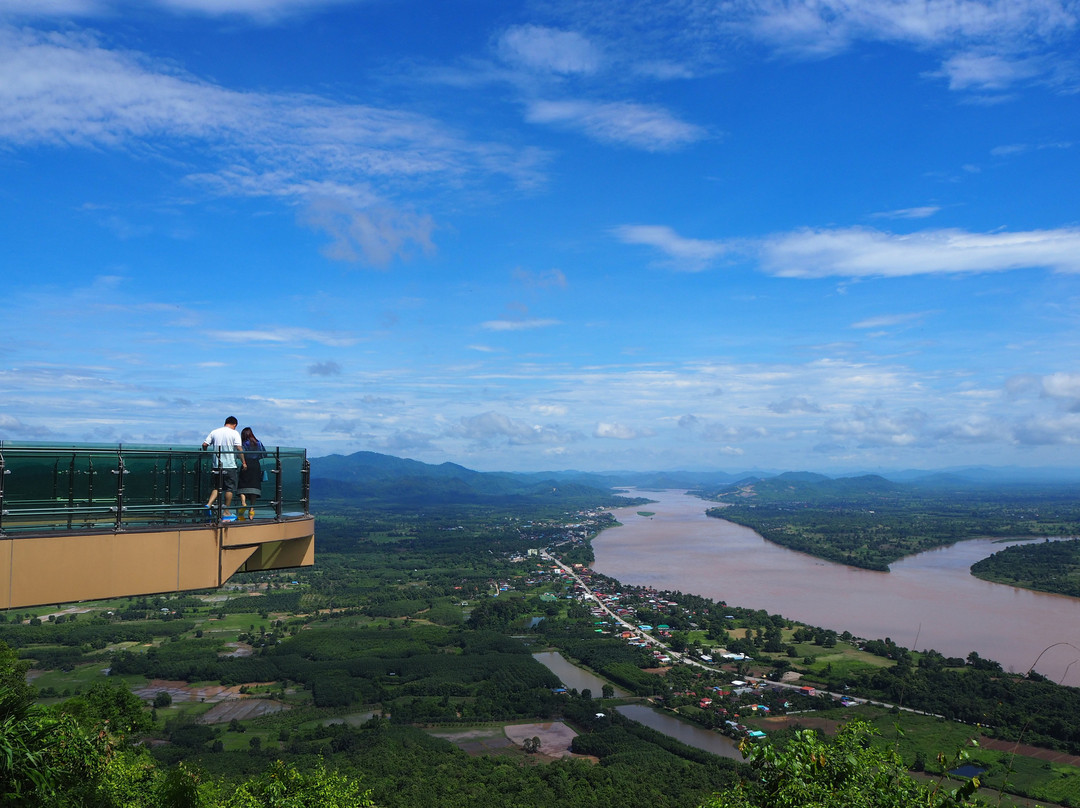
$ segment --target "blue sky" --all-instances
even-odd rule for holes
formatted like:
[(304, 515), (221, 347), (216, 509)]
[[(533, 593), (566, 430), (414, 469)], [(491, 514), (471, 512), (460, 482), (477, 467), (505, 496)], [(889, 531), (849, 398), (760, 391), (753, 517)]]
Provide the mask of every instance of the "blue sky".
[(422, 2), (411, 0), (4, 0), (0, 6), (0, 264), (5, 292), (0, 332), (0, 440), (193, 443), (233, 413), (269, 444), (306, 446), (313, 455), (369, 450), (486, 470), (771, 468), (834, 471), (968, 465), (1075, 466), (1080, 437), (1080, 8), (1076, 0), (728, 0), (574, 0)]

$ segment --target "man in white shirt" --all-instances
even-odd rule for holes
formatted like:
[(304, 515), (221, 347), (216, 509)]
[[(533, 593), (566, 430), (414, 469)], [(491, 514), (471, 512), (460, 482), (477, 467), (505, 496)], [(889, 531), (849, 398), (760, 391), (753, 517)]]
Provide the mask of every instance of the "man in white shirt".
[(218, 498), (219, 489), (224, 492), (224, 509), (222, 521), (233, 521), (236, 517), (229, 511), (234, 493), (237, 489), (239, 472), (237, 463), (238, 459), (242, 467), (246, 469), (247, 465), (243, 454), (241, 437), (236, 428), (238, 422), (235, 417), (231, 416), (225, 420), (224, 426), (211, 431), (202, 444), (202, 449), (212, 448), (214, 455), (213, 470), (215, 485), (206, 507), (210, 510)]

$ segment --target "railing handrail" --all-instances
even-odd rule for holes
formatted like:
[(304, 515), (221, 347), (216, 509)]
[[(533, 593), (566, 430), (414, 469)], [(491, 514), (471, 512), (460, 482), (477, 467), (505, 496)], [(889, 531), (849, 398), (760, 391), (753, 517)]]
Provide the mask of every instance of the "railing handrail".
[[(83, 454), (91, 454), (114, 455), (119, 451), (129, 454), (181, 454), (202, 455), (208, 452), (197, 446), (185, 445), (179, 447), (173, 444), (159, 446), (144, 444), (126, 445), (121, 443), (113, 444), (51, 444), (0, 440), (0, 452), (57, 453), (69, 454), (73, 451)], [(293, 447), (265, 447), (263, 452), (267, 455), (277, 451), (283, 456), (306, 456), (307, 448)]]
[[(218, 497), (216, 510), (208, 514), (204, 504), (211, 488), (222, 488), (221, 482), (211, 479), (213, 454), (199, 447), (170, 445), (72, 444), (0, 441), (0, 537), (12, 532), (102, 530), (105, 519), (91, 517), (96, 514), (110, 514), (114, 532), (155, 524), (194, 524), (208, 520), (221, 522), (223, 497)], [(309, 514), (310, 469), (306, 449), (289, 447), (265, 448), (255, 460), (273, 480), (272, 498), (260, 498), (262, 512), (272, 506), (274, 520), (281, 521)]]

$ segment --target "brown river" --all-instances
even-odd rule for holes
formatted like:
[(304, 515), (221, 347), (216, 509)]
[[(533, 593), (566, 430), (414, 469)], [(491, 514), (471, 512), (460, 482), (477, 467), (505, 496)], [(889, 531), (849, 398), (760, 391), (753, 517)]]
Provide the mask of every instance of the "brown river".
[[(990, 540), (969, 540), (894, 562), (889, 573), (872, 572), (824, 561), (769, 543), (751, 529), (704, 515), (711, 503), (678, 491), (630, 492), (657, 501), (653, 504), (613, 510), (621, 525), (604, 531), (593, 540), (595, 570), (625, 583), (698, 594), (736, 606), (766, 610), (793, 620), (873, 639), (889, 637), (900, 645), (917, 650), (933, 648), (948, 656), (965, 657), (972, 651), (1001, 663), (1006, 670), (1024, 672), (1032, 668), (1057, 682), (1080, 687), (1080, 641), (1080, 599), (1035, 592), (979, 580), (969, 573), (971, 564), (1008, 545)], [(640, 516), (639, 511), (654, 512), (652, 516)]]

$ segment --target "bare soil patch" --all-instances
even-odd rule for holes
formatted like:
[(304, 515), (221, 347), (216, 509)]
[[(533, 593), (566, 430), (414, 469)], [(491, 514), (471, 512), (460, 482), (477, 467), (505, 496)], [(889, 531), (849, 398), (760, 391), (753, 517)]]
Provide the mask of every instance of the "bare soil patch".
[(502, 727), (482, 727), (464, 730), (428, 730), (429, 734), (449, 741), (471, 755), (480, 755), (496, 752), (511, 746), (511, 741), (506, 737)]
[(218, 655), (221, 657), (249, 657), (253, 655), (254, 648), (250, 644), (238, 642), (230, 642), (225, 645), (233, 650)]
[[(59, 616), (66, 616), (89, 613), (92, 609), (88, 608), (68, 607), (68, 608), (47, 614), (41, 615), (39, 617), (42, 622), (47, 622), (50, 618), (54, 619)], [(23, 624), (29, 624), (30, 620), (24, 620)]]
[(505, 735), (512, 742), (520, 746), (528, 739), (536, 736), (540, 739), (540, 753), (549, 757), (563, 757), (571, 755), (570, 746), (577, 733), (563, 722), (545, 722), (541, 723), (507, 725), (504, 729)]
[(983, 736), (979, 738), (979, 746), (988, 749), (1007, 752), (1052, 762), (1080, 767), (1080, 756), (1071, 755), (1053, 750), (1018, 743), (1004, 740), (988, 738)]
[(243, 698), (238, 700), (218, 702), (208, 711), (198, 718), (198, 723), (206, 724), (227, 723), (234, 719), (245, 720), (290, 709), (290, 705), (272, 699), (252, 698)]
[[(197, 720), (206, 724), (229, 722), (234, 719), (242, 720), (289, 709), (289, 705), (273, 699), (257, 698), (239, 692), (242, 685), (228, 687), (217, 685), (194, 686), (182, 681), (155, 679), (132, 691), (146, 702), (152, 702), (158, 693), (167, 691), (175, 703), (207, 702), (215, 705)], [(261, 683), (248, 683), (246, 687), (254, 687)]]

